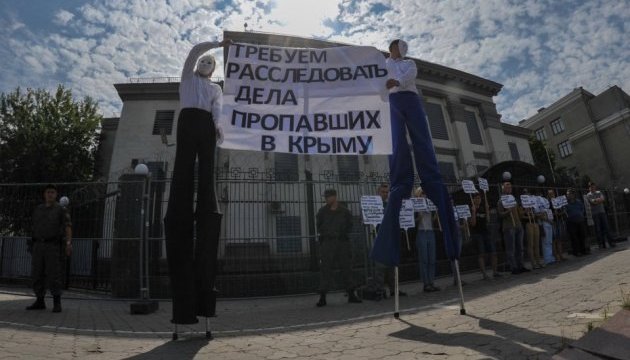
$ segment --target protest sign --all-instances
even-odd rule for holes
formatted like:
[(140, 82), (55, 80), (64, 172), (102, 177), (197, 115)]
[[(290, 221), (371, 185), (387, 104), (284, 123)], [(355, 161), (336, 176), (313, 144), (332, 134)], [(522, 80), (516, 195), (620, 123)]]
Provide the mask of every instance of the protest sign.
[(517, 206), (517, 203), (515, 197), (512, 195), (501, 195), (501, 202), (504, 208), (507, 209), (513, 208)]
[(473, 194), (478, 192), (474, 185), (473, 181), (469, 180), (462, 180), (462, 187), (465, 193), (469, 194)]
[(483, 178), (478, 178), (479, 188), (485, 192), (489, 191), (489, 185), (487, 179)]
[(413, 202), (409, 199), (405, 199), (402, 203), (399, 217), (400, 229), (406, 229), (415, 227), (414, 215)]
[(456, 205), (456, 212), (459, 218), (469, 218), (473, 215), (471, 215), (470, 207), (467, 205)]
[(419, 212), (428, 212), (429, 210), (427, 204), (427, 199), (424, 197), (414, 197), (410, 199), (412, 202), (414, 211)]
[(367, 225), (376, 225), (381, 223), (382, 221), (384, 211), (383, 210), (383, 204), (381, 196), (371, 196), (365, 195), (361, 197), (360, 201), (362, 211), (363, 223)]

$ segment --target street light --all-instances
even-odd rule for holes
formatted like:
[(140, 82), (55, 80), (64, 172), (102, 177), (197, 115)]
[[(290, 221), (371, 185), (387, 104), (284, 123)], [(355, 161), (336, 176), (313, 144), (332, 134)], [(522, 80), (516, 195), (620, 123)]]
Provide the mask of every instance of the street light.
[(505, 171), (504, 173), (503, 171), (502, 177), (504, 181), (510, 181), (512, 177), (512, 175), (509, 171)]
[(546, 179), (545, 179), (544, 175), (539, 175), (537, 178), (537, 182), (542, 185), (543, 184), (544, 184)]
[(66, 196), (62, 196), (59, 201), (59, 204), (63, 207), (67, 207), (69, 205), (70, 201), (68, 197)]
[(628, 188), (624, 188), (623, 192), (624, 192), (625, 195), (630, 194), (630, 189)]
[(156, 311), (159, 305), (157, 301), (149, 299), (150, 295), (149, 285), (148, 252), (148, 237), (149, 225), (148, 212), (151, 177), (148, 166), (144, 163), (140, 163), (134, 167), (134, 173), (144, 177), (142, 189), (141, 218), (141, 242), (139, 247), (140, 287), (140, 294), (141, 298), (139, 302), (131, 303), (131, 314), (148, 314)]

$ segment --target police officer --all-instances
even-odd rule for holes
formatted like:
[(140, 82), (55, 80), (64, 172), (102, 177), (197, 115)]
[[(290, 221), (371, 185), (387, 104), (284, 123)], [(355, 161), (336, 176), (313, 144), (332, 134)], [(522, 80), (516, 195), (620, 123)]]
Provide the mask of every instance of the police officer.
[(46, 309), (44, 298), (47, 287), (53, 296), (54, 305), (52, 312), (57, 313), (62, 311), (60, 302), (61, 290), (62, 257), (61, 250), (65, 248), (65, 254), (70, 257), (72, 250), (72, 231), (70, 217), (66, 210), (57, 201), (57, 188), (53, 185), (47, 185), (44, 190), (44, 203), (37, 206), (34, 211), (32, 219), (32, 238), (28, 245), (28, 249), (32, 256), (32, 267), (33, 289), (36, 296), (36, 301), (25, 309), (30, 310)]
[(321, 264), (320, 265), (321, 274), (320, 287), (320, 298), (316, 305), (321, 307), (326, 305), (326, 294), (329, 290), (334, 278), (333, 275), (333, 268), (337, 263), (341, 268), (341, 274), (348, 296), (348, 302), (353, 303), (360, 303), (361, 301), (356, 295), (354, 291), (354, 286), (352, 278), (352, 244), (349, 238), (349, 234), (352, 228), (352, 216), (349, 210), (337, 201), (337, 193), (335, 189), (327, 189), (324, 193), (326, 205), (320, 208), (316, 216), (317, 227), (319, 235)]

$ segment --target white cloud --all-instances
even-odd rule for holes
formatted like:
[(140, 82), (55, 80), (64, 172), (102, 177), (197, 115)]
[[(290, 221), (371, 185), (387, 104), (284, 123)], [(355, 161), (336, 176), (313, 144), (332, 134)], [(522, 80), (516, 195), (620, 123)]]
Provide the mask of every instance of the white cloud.
[(74, 16), (75, 15), (68, 11), (64, 10), (60, 10), (55, 14), (54, 21), (57, 24), (63, 26), (67, 25), (74, 17)]
[[(129, 77), (156, 76), (178, 76), (187, 53), (193, 44), (201, 41), (221, 39), (223, 30), (242, 30), (246, 21), (249, 30), (328, 38), (340, 42), (386, 48), (390, 40), (401, 37), (409, 41), (409, 55), (481, 76), (505, 85), (495, 102), (505, 121), (514, 122), (534, 114), (539, 107), (547, 106), (579, 85), (595, 93), (614, 83), (630, 92), (630, 49), (626, 40), (630, 31), (630, 7), (627, 0), (619, 1), (594, 0), (586, 2), (575, 0), (510, 2), (503, 0), (486, 0), (477, 2), (432, 0), (420, 1), (396, 0), (277, 0), (270, 2), (239, 0), (221, 2), (222, 10), (217, 10), (218, 3), (199, 0), (157, 1), (133, 0), (94, 1), (75, 8), (58, 10), (54, 15), (54, 23), (61, 27), (55, 30), (31, 29), (18, 17), (0, 16), (0, 23), (5, 31), (0, 33), (0, 57), (7, 65), (0, 77), (2, 92), (20, 86), (54, 86), (61, 82), (72, 88), (78, 96), (88, 95), (100, 101), (102, 113), (108, 116), (119, 113), (121, 105), (112, 83), (127, 81)], [(375, 14), (374, 8), (385, 10)]]

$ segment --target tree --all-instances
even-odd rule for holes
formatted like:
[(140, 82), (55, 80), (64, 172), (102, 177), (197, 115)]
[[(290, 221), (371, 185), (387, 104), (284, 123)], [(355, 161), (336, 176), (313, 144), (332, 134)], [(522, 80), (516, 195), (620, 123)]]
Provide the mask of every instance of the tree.
[(42, 201), (42, 187), (16, 186), (10, 184), (76, 182), (93, 180), (95, 173), (95, 158), (99, 129), (102, 118), (98, 113), (97, 104), (89, 97), (76, 101), (69, 90), (60, 85), (54, 93), (42, 89), (22, 91), (18, 88), (13, 92), (0, 94), (0, 234), (19, 234), (27, 229), (33, 207)]
[(546, 179), (552, 180), (555, 174), (554, 170), (556, 166), (555, 158), (555, 154), (548, 148), (546, 146), (544, 142), (539, 140), (532, 136), (529, 140), (529, 144), (532, 155), (534, 161), (534, 165), (541, 170), (542, 175), (544, 175)]
[(0, 169), (0, 183), (53, 182), (70, 182), (91, 180), (94, 176), (96, 152), (99, 128), (102, 118), (97, 112), (98, 106), (89, 96), (79, 101), (74, 100), (71, 92), (60, 85), (53, 95), (44, 89), (28, 90), (24, 93), (18, 88), (12, 93), (0, 95)]

